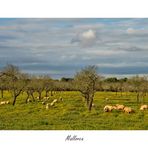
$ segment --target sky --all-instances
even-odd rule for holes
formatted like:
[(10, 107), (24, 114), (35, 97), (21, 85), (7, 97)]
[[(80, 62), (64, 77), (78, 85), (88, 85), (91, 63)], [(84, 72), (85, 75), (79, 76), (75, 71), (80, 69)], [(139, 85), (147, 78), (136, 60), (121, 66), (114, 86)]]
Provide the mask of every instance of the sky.
[(73, 77), (75, 73), (86, 66), (91, 65), (96, 65), (98, 68), (98, 73), (102, 75), (111, 76), (123, 76), (143, 74), (148, 74), (148, 19), (144, 18), (97, 18), (71, 18), (67, 19), (57, 18), (45, 18), (47, 19), (40, 18), (36, 19), (32, 18), (0, 18), (0, 70), (8, 64), (13, 64), (17, 66), (25, 72), (38, 75), (47, 74), (54, 78), (69, 77)]

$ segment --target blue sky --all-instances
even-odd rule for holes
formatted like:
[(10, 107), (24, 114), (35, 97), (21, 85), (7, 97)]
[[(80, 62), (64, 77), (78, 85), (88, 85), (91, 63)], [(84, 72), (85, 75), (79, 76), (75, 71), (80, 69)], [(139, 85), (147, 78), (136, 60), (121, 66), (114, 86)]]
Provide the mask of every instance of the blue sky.
[(28, 19), (14, 18), (8, 19), (0, 18), (0, 70), (7, 64), (14, 64), (20, 67), (23, 71), (34, 74), (48, 74), (54, 78), (67, 77), (71, 77), (79, 70), (84, 67), (88, 65), (98, 65), (98, 72), (104, 75), (114, 75), (123, 76), (139, 74), (148, 74), (148, 19), (143, 18), (125, 19), (111, 19), (106, 18), (102, 19), (97, 18), (83, 19), (82, 18), (76, 19), (42, 19)]

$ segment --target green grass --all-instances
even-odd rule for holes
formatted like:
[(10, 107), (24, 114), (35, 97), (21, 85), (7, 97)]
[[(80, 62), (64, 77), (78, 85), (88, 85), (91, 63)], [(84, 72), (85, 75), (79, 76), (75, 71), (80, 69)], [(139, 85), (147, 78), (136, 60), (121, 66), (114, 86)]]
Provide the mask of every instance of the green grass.
[[(58, 103), (53, 107), (48, 110), (46, 110), (44, 105), (40, 102), (31, 102), (26, 105), (25, 100), (26, 95), (24, 94), (19, 96), (15, 106), (12, 106), (12, 103), (11, 95), (6, 91), (4, 95), (5, 99), (0, 99), (0, 101), (5, 100), (10, 100), (11, 104), (5, 105), (0, 105), (0, 129), (3, 130), (148, 130), (148, 111), (139, 111), (140, 104), (136, 104), (136, 98), (134, 93), (128, 93), (127, 96), (124, 92), (122, 96), (119, 93), (117, 96), (112, 92), (97, 92), (94, 99), (95, 106), (90, 113), (86, 107), (83, 99), (80, 92), (66, 92), (58, 93), (51, 97), (49, 102), (56, 98), (59, 98), (59, 95), (63, 97), (64, 101)], [(103, 112), (103, 108), (106, 104), (118, 104), (116, 103), (126, 105), (131, 107), (135, 109), (135, 113), (129, 114), (124, 113), (120, 111), (115, 111), (108, 113)], [(106, 97), (110, 99), (107, 103), (105, 100)], [(130, 99), (128, 101), (123, 99)], [(145, 98), (146, 101), (148, 98)]]

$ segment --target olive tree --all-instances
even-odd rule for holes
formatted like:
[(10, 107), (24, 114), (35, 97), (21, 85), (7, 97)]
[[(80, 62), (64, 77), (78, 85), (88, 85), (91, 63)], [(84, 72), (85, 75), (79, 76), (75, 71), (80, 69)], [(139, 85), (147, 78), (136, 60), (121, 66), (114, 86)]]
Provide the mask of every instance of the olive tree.
[(79, 90), (84, 98), (85, 98), (86, 103), (89, 111), (91, 111), (93, 101), (95, 92), (96, 92), (96, 86), (98, 78), (97, 71), (97, 67), (95, 66), (89, 66), (87, 67), (86, 67), (80, 71), (76, 73), (75, 77), (74, 78), (77, 90)]
[(12, 95), (13, 99), (13, 105), (15, 105), (17, 97), (18, 97), (25, 87), (27, 83), (28, 79), (27, 81), (27, 77), (26, 74), (22, 73), (17, 66), (11, 65), (7, 65), (3, 70), (2, 72), (4, 76), (6, 76), (7, 87), (10, 91)]
[(5, 75), (2, 74), (2, 71), (0, 74), (0, 84), (1, 98), (5, 97), (4, 96), (4, 90), (8, 89), (6, 87), (7, 81), (5, 80), (7, 80)]
[(142, 92), (142, 91), (143, 77), (135, 76), (136, 77), (132, 77), (132, 78), (128, 80), (129, 84), (133, 87), (134, 92), (136, 92), (136, 97), (137, 103), (140, 102), (140, 92)]

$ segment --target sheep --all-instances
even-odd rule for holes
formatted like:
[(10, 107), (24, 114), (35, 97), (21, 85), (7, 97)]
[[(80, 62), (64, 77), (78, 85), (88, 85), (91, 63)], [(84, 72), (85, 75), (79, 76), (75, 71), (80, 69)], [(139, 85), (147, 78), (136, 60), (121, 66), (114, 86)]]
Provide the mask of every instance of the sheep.
[(92, 107), (95, 107), (95, 104), (93, 102)]
[(116, 106), (112, 106), (112, 107), (114, 110), (118, 110)]
[(39, 99), (39, 97), (36, 97), (36, 99)]
[(58, 103), (58, 99), (54, 99), (50, 104), (50, 106), (54, 106), (57, 101)]
[(148, 109), (148, 105), (141, 105), (140, 110), (142, 111)]
[(10, 104), (10, 101), (6, 101), (6, 104)]
[(130, 107), (124, 107), (124, 112), (129, 113), (133, 113), (135, 111)]
[(44, 105), (47, 103), (44, 101), (41, 103)]
[(111, 112), (113, 110), (113, 106), (109, 105), (106, 105), (104, 108), (104, 112)]
[(117, 110), (123, 110), (125, 106), (123, 105), (117, 104), (115, 105)]
[(53, 102), (54, 103), (58, 102), (58, 100), (56, 99), (54, 99)]
[(1, 100), (0, 105), (2, 105), (6, 104), (6, 101), (2, 101)]
[(56, 103), (52, 102), (51, 101), (50, 106), (54, 106), (54, 104)]
[(31, 99), (27, 99), (27, 103), (32, 102), (32, 100)]
[(48, 100), (49, 99), (48, 95), (46, 98), (46, 96), (42, 99)]
[(49, 104), (47, 103), (45, 108), (46, 108), (47, 111), (49, 108)]
[(0, 105), (10, 104), (10, 101), (2, 101), (1, 100)]

